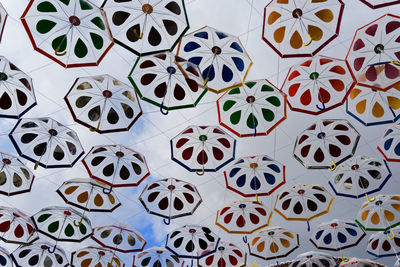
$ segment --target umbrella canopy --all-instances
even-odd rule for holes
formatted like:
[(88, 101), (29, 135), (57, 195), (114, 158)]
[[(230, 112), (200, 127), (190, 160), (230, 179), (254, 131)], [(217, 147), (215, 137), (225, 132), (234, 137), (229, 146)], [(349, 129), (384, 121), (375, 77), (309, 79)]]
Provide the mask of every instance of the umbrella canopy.
[(49, 248), (53, 246), (47, 242), (40, 241), (26, 246), (21, 246), (16, 249), (11, 255), (13, 261), (17, 267), (27, 267), (25, 266), (34, 267), (41, 267), (45, 266), (60, 267), (65, 267), (70, 266), (69, 261), (64, 250), (58, 246), (53, 253), (49, 253)]
[(313, 58), (292, 67), (290, 69), (281, 89), (288, 97), (288, 104), (291, 110), (308, 114), (317, 115), (333, 109), (343, 104), (355, 84), (355, 79), (344, 60), (322, 56), (315, 56)]
[(180, 109), (194, 107), (198, 104), (207, 91), (204, 87), (204, 82), (201, 76), (201, 72), (197, 66), (170, 52), (166, 52), (150, 56), (146, 56), (138, 58), (129, 75), (129, 79), (140, 97), (142, 99), (154, 105), (158, 106), (163, 114), (167, 114), (169, 110)]
[(109, 19), (111, 31), (115, 42), (125, 48), (139, 56), (147, 55), (169, 50), (172, 51), (180, 39), (189, 28), (189, 24), (186, 12), (185, 5), (183, 0), (151, 0), (143, 2), (132, 0), (119, 1), (115, 0), (106, 0), (102, 5), (102, 9), (106, 12)]
[(388, 257), (395, 256), (400, 254), (400, 229), (398, 226), (388, 231), (380, 231), (373, 234), (369, 237), (367, 248), (367, 252), (375, 257)]
[(146, 241), (140, 233), (131, 226), (123, 223), (114, 223), (114, 224), (95, 227), (93, 230), (93, 234), (92, 239), (103, 247), (111, 249), (120, 252), (124, 253), (128, 253), (142, 251), (146, 245)]
[(400, 17), (391, 14), (387, 14), (360, 28), (356, 32), (346, 58), (357, 80), (359, 85), (366, 86), (376, 90), (386, 91), (400, 82), (400, 74), (399, 76), (400, 66), (396, 64), (400, 58), (400, 47), (396, 41), (400, 33)]
[(7, 11), (5, 9), (0, 2), (0, 41), (1, 41), (3, 34), (3, 33), (5, 26), (8, 15)]
[(0, 206), (0, 239), (7, 243), (12, 243), (24, 245), (27, 245), (39, 239), (34, 223), (31, 218), (19, 210), (15, 208), (10, 207)]
[(227, 188), (243, 196), (243, 197), (266, 196), (271, 194), (286, 182), (285, 171), (285, 165), (278, 162), (265, 155), (260, 155), (258, 156), (249, 156), (240, 158), (233, 163), (224, 173)]
[(208, 89), (217, 94), (222, 92), (242, 85), (245, 80), (252, 63), (252, 62), (240, 41), (238, 37), (221, 31), (208, 26), (206, 26), (184, 36), (181, 40), (178, 47), (178, 55), (186, 59), (193, 64), (198, 65), (202, 72), (202, 76)]
[(35, 176), (33, 174), (30, 169), (25, 166), (18, 158), (12, 155), (1, 152), (0, 153), (0, 193), (9, 196), (30, 192), (33, 182)]
[(286, 96), (279, 91), (276, 87), (267, 80), (256, 80), (254, 81), (248, 81), (241, 86), (230, 90), (223, 95), (217, 100), (218, 116), (219, 123), (224, 127), (239, 137), (264, 136), (268, 134), (286, 119)]
[(201, 203), (202, 199), (196, 187), (192, 184), (173, 178), (169, 178), (160, 180), (147, 184), (143, 191), (139, 197), (140, 201), (149, 213), (168, 219), (174, 219), (180, 217), (192, 215)]
[(83, 148), (75, 131), (48, 117), (44, 117), (42, 118), (26, 118), (20, 119), (10, 133), (9, 136), (13, 144), (19, 155), (35, 163), (35, 168), (39, 165), (45, 168), (57, 168), (72, 167), (84, 153)]
[(397, 123), (393, 125), (386, 129), (378, 145), (378, 149), (387, 161), (400, 162), (400, 123)]
[(260, 229), (268, 226), (270, 222), (273, 212), (259, 202), (255, 201), (244, 200), (240, 200), (229, 204), (217, 211), (216, 224), (227, 232), (237, 234), (250, 234)]
[(280, 57), (310, 57), (316, 54), (331, 41), (337, 37), (339, 33), (342, 14), (344, 7), (344, 3), (340, 0), (312, 1), (308, 1), (299, 3), (294, 0), (280, 1), (282, 0), (272, 0), (264, 7), (263, 33), (262, 38)]
[(288, 256), (291, 253), (299, 247), (299, 235), (291, 232), (281, 227), (275, 226), (273, 227), (269, 227), (257, 233), (250, 243), (248, 243), (249, 251), (250, 255), (266, 260), (270, 260)]
[(56, 191), (59, 195), (66, 203), (78, 208), (91, 212), (112, 212), (121, 205), (121, 204), (114, 191), (106, 195), (103, 191), (106, 185), (96, 180), (92, 179), (84, 178), (79, 179), (71, 179), (64, 182)]
[(14, 265), (9, 252), (4, 248), (2, 247), (0, 247), (0, 265), (4, 267), (13, 267), (16, 265)]
[(360, 242), (366, 235), (363, 229), (360, 228), (357, 224), (352, 221), (345, 221), (337, 219), (336, 219), (320, 224), (312, 235), (310, 239), (311, 242), (316, 248), (325, 250), (340, 251), (350, 247), (357, 246)]
[[(198, 267), (205, 267), (209, 266), (212, 267), (243, 266), (241, 265), (245, 260), (245, 253), (238, 247), (234, 244), (222, 241), (220, 241), (217, 248), (216, 252), (198, 260)], [(214, 249), (214, 244), (210, 244), (211, 248)], [(207, 250), (203, 253), (208, 254)]]
[(360, 85), (358, 85), (352, 89), (346, 103), (346, 109), (347, 113), (366, 126), (392, 123), (398, 120), (400, 117), (399, 108), (400, 110), (400, 84), (399, 84), (386, 91), (371, 90), (371, 88)]
[(123, 262), (114, 252), (107, 249), (95, 247), (86, 247), (75, 251), (72, 253), (71, 262), (72, 266), (79, 267), (124, 267), (125, 265)]
[(104, 12), (87, 0), (58, 1), (54, 0), (31, 0), (21, 17), (22, 22), (35, 50), (51, 59), (66, 68), (90, 66), (97, 66), (113, 45), (113, 41)]
[(400, 1), (398, 0), (360, 0), (361, 2), (365, 4), (369, 7), (373, 9), (381, 8), (386, 7), (392, 5), (400, 4)]
[(82, 162), (86, 168), (91, 178), (95, 179), (112, 187), (125, 187), (138, 186), (144, 179), (150, 175), (145, 158), (143, 155), (129, 148), (122, 145), (102, 145), (98, 146), (94, 146), (83, 159)]
[(217, 126), (189, 126), (170, 141), (171, 147), (171, 156), (173, 160), (185, 168), (189, 171), (194, 172), (202, 171), (203, 172), (215, 172), (233, 160), (235, 156), (236, 140), (227, 134)]
[(128, 131), (142, 114), (142, 110), (136, 94), (132, 87), (118, 80), (108, 74), (99, 76), (81, 77), (77, 78), (64, 99), (75, 121), (99, 133), (106, 133), (124, 131)]
[(179, 267), (184, 267), (184, 261), (180, 259), (174, 254), (165, 248), (163, 247), (152, 247), (134, 255), (133, 260), (133, 267), (148, 267), (152, 266), (165, 267), (170, 267), (174, 266)]
[(400, 195), (378, 195), (374, 197), (363, 203), (358, 213), (355, 221), (366, 231), (386, 231), (395, 226), (400, 225)]
[(307, 168), (316, 169), (335, 169), (336, 165), (343, 162), (354, 155), (360, 136), (356, 129), (346, 120), (332, 119), (327, 120), (320, 120), (313, 124), (305, 130), (297, 137), (293, 153), (295, 158)]
[(290, 263), (289, 267), (314, 267), (318, 266), (331, 267), (336, 267), (337, 265), (336, 261), (335, 260), (331, 255), (324, 253), (314, 251), (310, 251), (298, 255), (295, 260), (291, 263)]
[(392, 175), (392, 174), (385, 160), (378, 159), (362, 156), (358, 156), (346, 161), (337, 167), (330, 178), (329, 184), (337, 196), (341, 196), (354, 198), (358, 198), (362, 197), (366, 194), (371, 194), (381, 190)]
[(297, 185), (282, 191), (277, 195), (274, 210), (287, 220), (291, 220), (308, 221), (327, 213), (328, 213), (333, 202), (334, 198), (324, 187), (317, 185), (297, 184)]
[(368, 259), (352, 258), (350, 258), (349, 261), (345, 262), (341, 262), (339, 266), (340, 267), (344, 266), (349, 267), (386, 267), (383, 265)]
[[(29, 110), (36, 105), (36, 100), (33, 89), (32, 79), (6, 58), (0, 55), (0, 117), (13, 118), (20, 118)], [(0, 3), (0, 40), (1, 38), (2, 23), (5, 19), (2, 15), (2, 7)]]

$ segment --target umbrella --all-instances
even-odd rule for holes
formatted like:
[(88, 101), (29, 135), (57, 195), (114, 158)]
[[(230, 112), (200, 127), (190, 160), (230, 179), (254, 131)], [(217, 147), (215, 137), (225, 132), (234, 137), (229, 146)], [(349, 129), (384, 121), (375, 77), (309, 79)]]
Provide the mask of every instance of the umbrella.
[(96, 131), (99, 133), (106, 133), (124, 131), (128, 131), (142, 114), (142, 110), (136, 94), (133, 88), (109, 75), (102, 75), (100, 76), (94, 76), (77, 78), (64, 99), (75, 121), (87, 127), (92, 131)]
[(10, 133), (9, 136), (19, 155), (35, 163), (35, 170), (39, 165), (45, 168), (55, 168), (72, 167), (84, 153), (83, 148), (76, 133), (71, 129), (48, 117), (44, 117), (42, 118), (31, 118), (33, 119), (24, 118), (20, 119)]
[(108, 185), (112, 187), (104, 193), (111, 192), (113, 186), (114, 187), (127, 187), (138, 186), (144, 179), (150, 175), (150, 173), (145, 159), (143, 155), (127, 147), (120, 145), (103, 145), (99, 146), (94, 146), (87, 154), (82, 161), (90, 176), (90, 177)]
[(35, 50), (51, 59), (66, 68), (90, 66), (97, 66), (113, 45), (113, 41), (104, 12), (87, 0), (58, 1), (54, 0), (31, 0), (21, 17), (22, 24), (25, 28)]
[(320, 224), (312, 235), (310, 239), (311, 243), (317, 248), (319, 249), (337, 251), (358, 245), (365, 236), (365, 232), (355, 223), (351, 221), (345, 221), (337, 219), (336, 219)]
[(139, 199), (142, 204), (149, 213), (165, 218), (164, 223), (169, 224), (171, 219), (192, 215), (201, 203), (202, 199), (195, 186), (192, 184), (173, 178), (160, 180), (147, 184), (140, 196)]
[(184, 36), (181, 40), (178, 47), (178, 55), (199, 66), (202, 71), (202, 76), (208, 89), (217, 94), (242, 85), (245, 80), (252, 63), (252, 62), (240, 41), (238, 37), (221, 31), (208, 26), (206, 26)]
[(383, 136), (379, 142), (378, 147), (377, 147), (387, 161), (394, 162), (400, 162), (400, 123), (396, 123), (385, 130)]
[(350, 258), (349, 261), (342, 261), (339, 266), (340, 267), (344, 266), (349, 267), (386, 267), (383, 265), (368, 259), (352, 258)]
[(265, 155), (261, 155), (257, 156), (251, 156), (239, 158), (224, 172), (225, 180), (227, 188), (245, 197), (251, 197), (266, 196), (271, 194), (286, 182), (285, 171), (285, 166)]
[(139, 95), (141, 99), (159, 107), (162, 114), (167, 115), (169, 110), (188, 108), (196, 106), (208, 90), (204, 88), (204, 82), (201, 76), (201, 72), (197, 66), (170, 52), (163, 53), (150, 56), (146, 56), (138, 58), (129, 75), (129, 79)]
[(195, 172), (199, 175), (201, 175), (205, 172), (215, 172), (233, 160), (235, 155), (236, 140), (234, 139), (216, 126), (189, 126), (170, 141), (171, 147), (171, 156), (173, 160), (188, 170), (188, 171)]
[(125, 265), (119, 257), (115, 255), (115, 253), (107, 249), (95, 247), (85, 247), (73, 252), (72, 254), (71, 261), (72, 266), (79, 267), (124, 267)]
[(338, 36), (340, 27), (341, 19), (344, 7), (344, 3), (340, 0), (312, 1), (307, 1), (299, 2), (292, 0), (283, 1), (279, 0), (272, 0), (264, 8), (263, 30), (262, 39), (281, 57), (310, 57), (316, 54), (331, 41)]
[(269, 260), (276, 259), (287, 256), (299, 247), (299, 235), (291, 232), (282, 227), (275, 226), (269, 227), (257, 233), (250, 243), (248, 243), (249, 251), (250, 255), (260, 258), (264, 260)]
[(334, 170), (336, 166), (354, 155), (360, 136), (360, 135), (347, 120), (331, 119), (320, 120), (313, 124), (305, 130), (297, 137), (293, 153), (295, 158), (307, 168), (316, 169), (327, 169)]
[(131, 226), (123, 223), (113, 223), (113, 224), (101, 226), (93, 228), (93, 234), (92, 239), (102, 246), (106, 248), (124, 253), (137, 252), (143, 250), (146, 244), (146, 241), (140, 233)]
[(0, 206), (0, 239), (7, 243), (13, 243), (18, 244), (27, 245), (37, 240), (39, 237), (36, 231), (36, 228), (31, 218), (19, 210), (15, 208), (10, 207)]
[(361, 2), (365, 4), (369, 7), (373, 9), (381, 8), (386, 7), (392, 5), (400, 4), (400, 1), (398, 0), (360, 0)]
[(362, 156), (358, 156), (346, 161), (337, 167), (330, 178), (329, 184), (336, 195), (341, 196), (355, 198), (363, 197), (366, 194), (371, 194), (381, 190), (392, 175), (392, 174), (385, 160), (378, 159)]
[[(33, 107), (36, 105), (36, 100), (33, 89), (32, 79), (7, 59), (0, 55), (0, 117), (13, 118), (20, 118)], [(2, 27), (2, 22), (4, 19), (2, 12), (2, 7), (0, 3), (0, 27)], [(0, 40), (1, 38), (1, 31), (0, 33)]]
[(355, 84), (355, 79), (344, 60), (322, 56), (316, 56), (310, 59), (292, 67), (290, 69), (281, 89), (288, 97), (288, 104), (291, 110), (308, 114), (317, 115), (333, 109), (343, 104)]
[(13, 267), (14, 265), (9, 252), (4, 248), (2, 247), (0, 247), (0, 265), (4, 267)]
[(11, 255), (12, 260), (13, 260), (17, 267), (28, 267), (26, 266), (35, 267), (41, 267), (45, 266), (58, 267), (65, 267), (70, 266), (69, 261), (64, 250), (59, 247), (55, 248), (54, 252), (50, 254), (49, 249), (52, 245), (46, 242), (40, 241), (27, 246), (21, 246), (16, 249)]
[(400, 84), (399, 84), (386, 91), (379, 91), (360, 85), (358, 85), (352, 89), (346, 103), (346, 109), (347, 113), (366, 126), (392, 123), (398, 120), (400, 114), (398, 111), (400, 107)]
[[(222, 241), (220, 241), (217, 248), (216, 252), (198, 260), (198, 267), (205, 267), (209, 266), (212, 267), (243, 266), (241, 265), (245, 260), (245, 253), (238, 247), (234, 244)], [(214, 244), (210, 244), (212, 250), (214, 248)], [(204, 252), (206, 255), (209, 251), (205, 250)]]
[(377, 195), (363, 203), (358, 213), (355, 221), (366, 231), (386, 231), (400, 224), (400, 195)]
[(132, 0), (117, 1), (111, 0), (106, 0), (102, 5), (102, 9), (106, 12), (109, 19), (111, 31), (115, 42), (125, 48), (139, 56), (147, 55), (169, 50), (172, 51), (180, 39), (189, 28), (189, 24), (186, 12), (185, 5), (183, 0), (151, 0), (143, 2)]
[(4, 32), (5, 25), (8, 15), (7, 11), (5, 9), (1, 4), (0, 2), (0, 41), (1, 41), (3, 34), (3, 30)]
[(331, 255), (324, 253), (312, 251), (310, 251), (298, 255), (294, 261), (288, 266), (291, 267), (315, 267), (319, 266), (330, 267), (336, 267), (337, 265), (336, 261), (335, 260)]
[(35, 177), (31, 171), (18, 158), (12, 155), (0, 152), (0, 165), (1, 163), (0, 172), (0, 194), (3, 194), (9, 196), (30, 192), (34, 178)]
[(381, 231), (377, 232), (370, 236), (367, 247), (367, 252), (375, 257), (390, 257), (395, 256), (400, 254), (400, 230), (399, 226), (398, 226), (388, 231)]
[(357, 80), (359, 85), (365, 86), (377, 90), (387, 91), (400, 82), (400, 64), (397, 63), (400, 58), (400, 48), (396, 40), (400, 32), (400, 17), (391, 14), (387, 14), (358, 29), (355, 34), (347, 55), (346, 59)]
[(287, 220), (307, 221), (309, 231), (309, 221), (324, 214), (328, 213), (333, 202), (334, 198), (324, 187), (317, 185), (297, 184), (292, 187), (282, 191), (277, 195), (274, 210)]
[(175, 255), (168, 250), (163, 247), (152, 247), (134, 255), (133, 260), (133, 267), (148, 267), (152, 266), (163, 267), (172, 267), (174, 266), (179, 267), (184, 267), (184, 262)]
[(286, 96), (279, 91), (276, 87), (267, 80), (256, 80), (254, 81), (248, 81), (241, 86), (230, 90), (223, 95), (217, 100), (218, 118), (220, 124), (227, 129), (239, 137), (264, 136), (268, 134), (286, 119)]

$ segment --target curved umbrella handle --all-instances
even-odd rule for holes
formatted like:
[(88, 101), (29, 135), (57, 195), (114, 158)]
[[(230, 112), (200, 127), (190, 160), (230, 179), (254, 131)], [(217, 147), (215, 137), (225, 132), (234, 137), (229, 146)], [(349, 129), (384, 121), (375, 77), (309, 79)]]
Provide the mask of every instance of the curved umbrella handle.
[(39, 161), (36, 161), (34, 166), (34, 170), (36, 170), (37, 169), (39, 165)]
[(160, 112), (164, 115), (168, 115), (169, 112), (166, 108), (164, 113), (164, 110), (163, 112), (164, 106), (164, 102), (162, 102), (160, 108)]
[(202, 171), (200, 174), (196, 169), (196, 174), (199, 176), (203, 176), (205, 172), (205, 169), (203, 164)]
[(309, 40), (307, 43), (303, 43), (303, 46), (307, 46), (310, 45), (313, 40), (312, 39), (310, 34), (308, 34)]
[(348, 262), (350, 258), (349, 257), (345, 257), (344, 259), (343, 254), (341, 254), (341, 258), (343, 262)]
[(171, 220), (170, 216), (168, 219), (164, 218), (163, 221), (165, 225), (170, 225), (170, 218)]
[(392, 228), (391, 230), (391, 234), (386, 236), (389, 237), (387, 238), (391, 240), (395, 238), (395, 234)]
[(257, 132), (256, 127), (254, 116), (253, 114), (253, 124), (254, 130), (253, 137), (256, 137)]
[(207, 77), (204, 81), (203, 86), (206, 86), (209, 80), (209, 77)]
[(112, 192), (113, 185), (112, 187), (111, 185), (109, 189), (103, 188), (103, 193), (108, 195), (109, 194)]
[(366, 198), (368, 202), (372, 202), (376, 200), (376, 197), (375, 196), (371, 198), (368, 197), (368, 194), (365, 194)]
[(67, 52), (68, 51), (60, 52), (59, 53), (60, 47), (59, 45), (55, 50), (54, 54), (58, 56), (62, 56), (66, 54)]
[(310, 225), (308, 219), (307, 222), (307, 231), (310, 232)]
[(97, 131), (99, 129), (100, 125), (100, 121), (99, 121), (96, 128), (92, 127), (89, 127), (89, 130), (92, 132)]
[(142, 39), (143, 37), (143, 32), (139, 35), (136, 29), (133, 29), (133, 32), (135, 36), (139, 39)]
[(52, 254), (56, 251), (57, 244), (56, 246), (55, 244), (52, 250), (51, 251), (49, 246), (48, 251), (48, 252)]
[(259, 201), (257, 192), (256, 194), (256, 202), (258, 202), (259, 204), (263, 204), (261, 203), (263, 202)]
[(326, 109), (325, 104), (324, 102), (321, 102), (322, 106), (321, 108), (317, 103), (316, 108), (319, 110), (325, 110)]
[(248, 242), (247, 235), (244, 235), (242, 238), (244, 243), (248, 244), (246, 243)]
[(80, 227), (82, 223), (83, 219), (83, 218), (82, 216), (78, 224), (75, 219), (73, 222), (73, 224), (78, 227)]
[(328, 168), (329, 171), (334, 171), (336, 168), (337, 167), (335, 162), (333, 160), (332, 162), (333, 164), (331, 168)]
[(395, 65), (400, 66), (400, 62), (398, 61), (391, 61), (389, 62)]

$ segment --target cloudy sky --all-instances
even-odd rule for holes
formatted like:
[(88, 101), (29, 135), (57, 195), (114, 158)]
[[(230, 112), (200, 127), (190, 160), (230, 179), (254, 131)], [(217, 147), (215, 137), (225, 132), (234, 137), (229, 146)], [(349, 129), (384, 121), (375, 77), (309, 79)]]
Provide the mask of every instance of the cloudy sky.
[[(65, 69), (33, 50), (27, 35), (19, 19), (29, 1), (25, 0), (1, 0), (8, 12), (9, 16), (0, 47), (0, 53), (33, 78), (38, 105), (26, 114), (25, 117), (49, 116), (77, 131), (86, 153), (93, 145), (112, 144), (123, 144), (145, 155), (152, 175), (137, 188), (117, 190), (122, 206), (111, 214), (90, 214), (89, 216), (94, 226), (118, 220), (129, 223), (143, 234), (148, 242), (148, 246), (164, 246), (166, 234), (176, 228), (188, 223), (208, 225), (224, 240), (232, 242), (245, 249), (241, 235), (230, 235), (214, 224), (217, 210), (225, 204), (242, 198), (225, 188), (223, 172), (207, 173), (201, 177), (189, 172), (171, 160), (169, 140), (189, 125), (218, 125), (218, 119), (215, 101), (219, 96), (209, 92), (196, 109), (170, 112), (168, 116), (161, 115), (157, 108), (145, 102), (141, 103), (144, 113), (129, 132), (99, 135), (74, 122), (63, 98), (77, 77), (103, 74), (107, 73), (124, 82), (129, 83), (127, 77), (136, 59), (135, 55), (115, 44), (98, 67)], [(254, 64), (246, 80), (267, 79), (280, 88), (289, 68), (305, 59), (280, 59), (275, 53), (261, 38), (262, 32), (263, 8), (269, 1), (255, 0), (191, 0), (186, 2), (191, 32), (205, 25), (239, 36)], [(292, 157), (293, 146), (297, 135), (316, 120), (315, 116), (295, 113), (288, 110), (288, 119), (267, 137), (237, 139), (236, 157), (265, 154), (286, 165), (287, 183), (281, 188), (286, 188), (299, 183), (313, 183), (323, 185), (329, 190), (328, 181), (331, 174), (328, 170), (308, 170)], [(175, 177), (195, 184), (204, 200), (193, 216), (173, 220), (169, 226), (164, 225), (161, 218), (147, 214), (138, 200), (138, 196), (148, 181), (168, 177)], [(0, 196), (0, 205), (17, 207), (31, 215), (43, 207), (55, 205), (65, 205), (55, 191), (66, 179), (88, 177), (83, 165), (79, 162), (71, 169), (44, 169), (39, 167), (35, 172), (36, 178), (31, 193), (10, 197)], [(400, 14), (400, 5), (373, 11), (357, 0), (345, 0), (345, 8), (339, 36), (318, 54), (344, 59), (356, 29), (386, 13)], [(382, 158), (375, 146), (387, 125), (375, 126), (367, 128), (346, 114), (344, 106), (319, 116), (318, 118), (343, 118), (349, 120), (362, 136), (355, 155)], [(310, 221), (313, 230), (320, 223), (337, 218), (353, 220), (361, 204), (366, 199), (352, 200), (336, 196), (330, 213)], [(271, 225), (282, 226), (300, 234), (300, 248), (282, 262), (308, 250), (315, 250), (309, 239), (305, 222), (285, 221), (279, 214), (272, 215)], [(9, 139), (8, 134), (17, 121), (10, 119), (0, 119), (0, 151), (13, 154), (17, 154)], [(394, 175), (382, 191), (386, 193), (398, 193), (400, 184), (399, 178), (400, 166), (393, 163), (388, 163)], [(342, 254), (367, 258), (366, 247), (367, 237), (356, 247), (344, 250)], [(261, 199), (266, 206), (272, 208), (277, 193)], [(62, 243), (67, 252), (71, 252), (77, 247)], [(379, 261), (391, 266), (395, 259), (390, 258)], [(1, 244), (12, 251), (16, 246)], [(264, 263), (256, 259), (249, 258), (250, 262)], [(90, 240), (78, 246), (93, 244)], [(27, 165), (33, 169), (33, 163), (27, 161)], [(102, 1), (94, 0), (94, 4), (100, 5)]]

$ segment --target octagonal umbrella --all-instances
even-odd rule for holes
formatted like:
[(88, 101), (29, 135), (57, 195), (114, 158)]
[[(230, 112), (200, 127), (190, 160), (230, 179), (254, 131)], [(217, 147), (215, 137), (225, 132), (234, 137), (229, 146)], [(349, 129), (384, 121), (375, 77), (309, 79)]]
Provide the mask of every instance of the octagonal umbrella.
[(124, 267), (125, 265), (123, 262), (114, 252), (104, 248), (94, 247), (89, 246), (89, 247), (82, 248), (72, 253), (71, 262), (72, 266), (79, 267)]
[(400, 230), (399, 225), (387, 231), (380, 231), (375, 233), (370, 236), (368, 241), (367, 248), (367, 252), (375, 257), (390, 257), (395, 256), (400, 254)]
[(400, 162), (400, 123), (396, 123), (385, 130), (384, 134), (380, 140), (377, 148), (381, 153), (387, 161)]
[[(216, 252), (198, 260), (198, 267), (219, 267), (238, 266), (242, 266), (241, 263), (245, 262), (245, 253), (238, 247), (234, 244), (228, 242), (220, 241), (217, 248)], [(211, 244), (211, 249), (213, 249), (215, 245)], [(207, 250), (203, 253), (208, 254)]]
[(331, 267), (335, 267), (339, 265), (336, 262), (335, 258), (328, 254), (314, 251), (309, 251), (304, 253), (300, 254), (290, 263), (289, 267), (314, 267), (318, 266)]
[(184, 261), (180, 259), (174, 254), (165, 248), (163, 247), (152, 247), (138, 253), (134, 255), (133, 260), (133, 267), (138, 267), (157, 266), (164, 267), (175, 266), (184, 267)]

